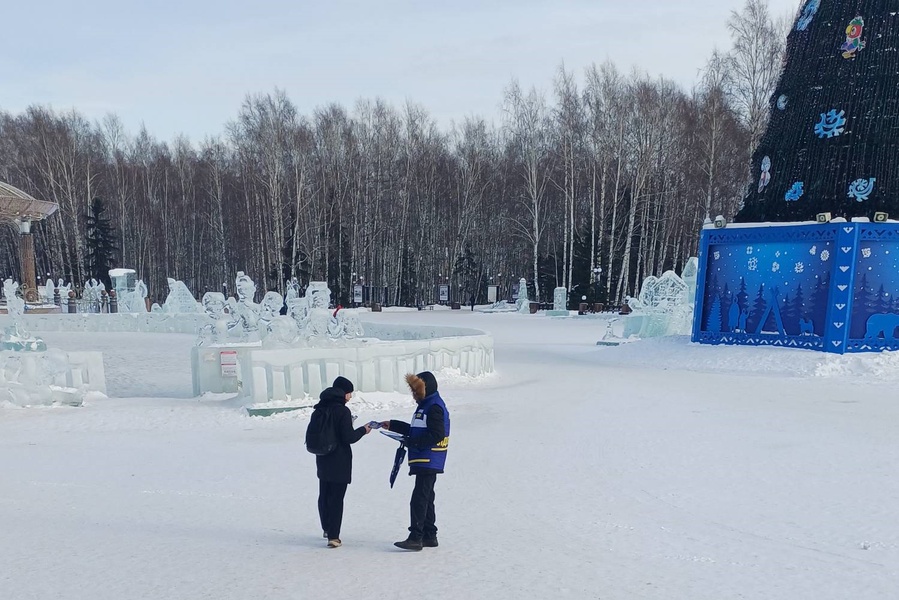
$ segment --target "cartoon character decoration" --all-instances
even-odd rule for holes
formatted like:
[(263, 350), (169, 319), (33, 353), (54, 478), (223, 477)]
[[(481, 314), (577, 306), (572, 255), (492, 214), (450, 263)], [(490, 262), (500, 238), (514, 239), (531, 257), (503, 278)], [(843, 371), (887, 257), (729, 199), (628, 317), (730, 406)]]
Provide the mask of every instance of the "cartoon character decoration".
[(797, 22), (796, 27), (796, 31), (805, 31), (811, 23), (820, 6), (820, 0), (808, 0), (803, 9), (802, 13)]
[(762, 193), (770, 181), (771, 177), (770, 171), (771, 167), (771, 160), (769, 156), (764, 156), (761, 162), (761, 172), (758, 189), (758, 193)]
[(861, 40), (864, 27), (864, 20), (860, 15), (851, 20), (846, 29), (846, 40), (841, 47), (843, 59), (854, 59), (858, 51), (862, 50), (865, 46), (865, 42)]
[(873, 190), (877, 178), (873, 178), (867, 179), (860, 178), (850, 184), (848, 192), (848, 196), (855, 199), (858, 203), (868, 199)]

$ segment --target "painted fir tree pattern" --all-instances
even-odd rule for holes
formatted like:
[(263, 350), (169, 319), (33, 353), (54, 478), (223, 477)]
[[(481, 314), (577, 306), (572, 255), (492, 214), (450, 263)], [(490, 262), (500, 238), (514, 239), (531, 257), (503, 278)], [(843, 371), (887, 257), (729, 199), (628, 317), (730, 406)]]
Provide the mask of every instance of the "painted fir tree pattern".
[(771, 100), (771, 115), (768, 128), (752, 158), (751, 182), (736, 220), (743, 222), (778, 222), (814, 220), (818, 213), (829, 212), (835, 217), (870, 217), (877, 211), (899, 214), (899, 105), (899, 3), (895, 0), (806, 0), (788, 37), (783, 72)]

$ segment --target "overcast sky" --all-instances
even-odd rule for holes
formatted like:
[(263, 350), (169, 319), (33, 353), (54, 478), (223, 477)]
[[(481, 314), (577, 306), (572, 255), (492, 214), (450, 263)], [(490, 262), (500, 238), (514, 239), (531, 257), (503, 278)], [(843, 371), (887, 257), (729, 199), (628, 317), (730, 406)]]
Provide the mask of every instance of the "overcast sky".
[[(75, 108), (93, 120), (115, 111), (133, 134), (143, 121), (152, 134), (167, 140), (182, 132), (195, 140), (224, 131), (224, 124), (235, 117), (246, 94), (284, 89), (303, 114), (310, 114), (315, 107), (334, 101), (349, 107), (359, 98), (380, 96), (398, 106), (408, 99), (422, 104), (444, 125), (471, 113), (497, 119), (503, 89), (514, 76), (525, 86), (549, 88), (560, 62), (580, 74), (585, 66), (610, 59), (625, 71), (635, 66), (653, 75), (664, 75), (690, 88), (713, 48), (728, 48), (727, 16), (745, 0), (444, 0), (440, 1), (360, 0), (156, 0), (141, 3), (118, 0), (42, 0), (6, 4), (2, 14), (4, 24), (0, 47), (0, 109), (17, 113), (32, 104), (50, 105), (59, 111)], [(795, 11), (801, 0), (768, 0), (773, 14)]]

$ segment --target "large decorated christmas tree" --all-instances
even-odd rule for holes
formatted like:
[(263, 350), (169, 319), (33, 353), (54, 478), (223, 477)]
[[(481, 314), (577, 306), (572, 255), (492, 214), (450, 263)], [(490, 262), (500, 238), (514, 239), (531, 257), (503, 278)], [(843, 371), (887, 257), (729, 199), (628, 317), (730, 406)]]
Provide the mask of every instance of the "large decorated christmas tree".
[(736, 219), (741, 222), (790, 221), (815, 220), (817, 214), (830, 212), (833, 217), (874, 217), (875, 212), (891, 213), (890, 218), (899, 218), (899, 0), (806, 0), (788, 37), (783, 72), (771, 101), (771, 115), (768, 128), (752, 158), (752, 182)]

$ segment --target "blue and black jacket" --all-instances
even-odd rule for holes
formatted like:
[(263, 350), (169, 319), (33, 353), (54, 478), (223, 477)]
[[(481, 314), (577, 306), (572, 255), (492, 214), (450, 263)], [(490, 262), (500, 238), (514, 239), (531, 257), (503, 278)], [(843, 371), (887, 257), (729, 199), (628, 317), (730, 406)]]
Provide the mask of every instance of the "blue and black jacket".
[[(436, 389), (427, 389), (427, 395), (418, 401), (418, 406), (410, 423), (394, 420), (390, 420), (390, 429), (407, 437), (408, 461), (411, 476), (420, 473), (444, 473), (450, 433), (450, 416), (445, 404)], [(433, 376), (429, 373), (423, 373), (416, 377), (422, 377), (429, 384), (427, 375)], [(435, 380), (432, 388), (436, 388)], [(413, 387), (414, 396), (416, 391)]]

